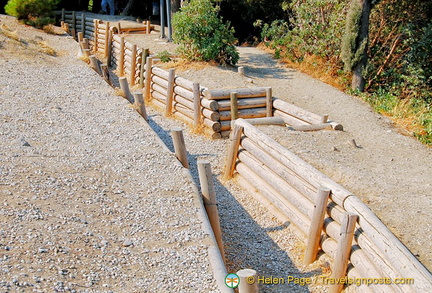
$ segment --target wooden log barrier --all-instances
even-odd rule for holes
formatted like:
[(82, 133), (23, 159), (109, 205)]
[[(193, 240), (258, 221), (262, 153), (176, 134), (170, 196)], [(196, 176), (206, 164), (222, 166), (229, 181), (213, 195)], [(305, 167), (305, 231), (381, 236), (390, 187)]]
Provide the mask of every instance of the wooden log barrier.
[(243, 98), (260, 97), (266, 97), (266, 87), (258, 87), (254, 88), (248, 88), (226, 89), (204, 90), (204, 97), (210, 100), (226, 100), (230, 98), (230, 93), (232, 92), (236, 92), (237, 94), (237, 98), (239, 99)]
[(111, 78), (110, 79), (109, 69), (107, 65), (108, 64), (102, 64), (100, 68), (101, 68), (102, 77), (103, 77), (106, 82), (110, 85), (112, 85)]
[(311, 124), (288, 114), (282, 111), (278, 110), (274, 110), (274, 116), (283, 118), (286, 124), (287, 124), (291, 126), (303, 126), (301, 125), (307, 126), (311, 125)]
[[(192, 103), (194, 100), (194, 96), (193, 91), (191, 91), (180, 86), (176, 85), (175, 85), (174, 89), (174, 93), (183, 97), (186, 99), (190, 100)], [(177, 78), (176, 79), (177, 81)]]
[(110, 23), (108, 22), (106, 22), (106, 28), (104, 37), (105, 37), (104, 57), (107, 58), (108, 56), (108, 51), (109, 51), (111, 46), (110, 41)]
[[(244, 118), (246, 119), (251, 118), (255, 118), (266, 117), (266, 108), (257, 108), (253, 109), (239, 109), (238, 112), (238, 118)], [(231, 113), (230, 111), (220, 111), (221, 121), (232, 120)]]
[(218, 111), (219, 109), (219, 105), (216, 101), (212, 100), (207, 100), (209, 99), (202, 98), (201, 101), (201, 106), (205, 108), (209, 109), (213, 111)]
[[(246, 98), (238, 99), (238, 109), (256, 108), (265, 107), (266, 107), (266, 98), (264, 97), (259, 97), (257, 98)], [(231, 108), (230, 100), (218, 100), (217, 102), (219, 105), (219, 111), (229, 111)]]
[(97, 58), (96, 60), (96, 56), (92, 55), (90, 56), (89, 56), (92, 68), (100, 75), (101, 75), (101, 71)]
[(225, 263), (225, 255), (223, 243), (222, 238), (222, 234), (218, 212), (217, 205), (216, 194), (213, 182), (211, 167), (209, 160), (198, 160), (197, 164), (200, 183), (204, 206), (206, 211), (220, 251), (222, 258)]
[(269, 87), (267, 88), (266, 89), (266, 116), (268, 117), (272, 117), (273, 115), (273, 102), (272, 89), (273, 88)]
[(124, 37), (120, 37), (120, 42), (119, 40), (120, 46), (120, 53), (118, 57), (118, 68), (119, 76), (123, 76), (124, 74), (124, 55), (125, 50), (124, 46), (125, 44)]
[(189, 168), (189, 164), (188, 161), (186, 148), (183, 133), (181, 128), (179, 127), (173, 127), (171, 130), (171, 134), (174, 146), (176, 156), (178, 160), (182, 163), (183, 167), (188, 168)]
[(316, 200), (312, 217), (310, 229), (308, 235), (308, 243), (305, 254), (304, 259), (304, 264), (308, 265), (314, 261), (315, 261), (318, 251), (319, 244), (321, 235), (323, 228), (324, 218), (327, 206), (328, 199), (330, 194), (330, 189), (326, 188), (320, 186), (318, 190), (317, 200)]
[(177, 85), (191, 92), (193, 91), (193, 82), (186, 79), (182, 77), (178, 76), (177, 76), (175, 80), (176, 85)]
[(322, 124), (303, 125), (292, 125), (288, 126), (287, 125), (288, 129), (296, 131), (314, 131), (325, 130), (329, 130), (333, 129), (331, 124), (329, 123), (320, 123)]
[(295, 173), (306, 180), (317, 189), (320, 186), (326, 187), (332, 190), (331, 199), (338, 205), (343, 206), (344, 200), (353, 195), (351, 192), (345, 189), (325, 175), (321, 173), (294, 154), (263, 133), (243, 119), (237, 119), (235, 124), (244, 128), (245, 135), (253, 140), (257, 145), (266, 150), (274, 156), (278, 158), (279, 161), (285, 165), (290, 167)]
[(158, 67), (154, 66), (153, 68), (152, 66), (152, 74), (157, 76), (166, 80), (169, 80), (169, 72), (162, 69)]
[(252, 125), (285, 125), (285, 121), (280, 117), (263, 117), (261, 118), (255, 118), (247, 119), (247, 122), (251, 124)]
[(82, 13), (81, 16), (81, 31), (83, 35), (85, 35), (86, 29), (86, 18), (85, 13)]
[(238, 119), (239, 115), (238, 114), (238, 106), (237, 93), (235, 92), (231, 92), (230, 95), (230, 107), (231, 105), (230, 113), (231, 115), (230, 120), (234, 120)]
[(308, 111), (279, 99), (274, 99), (273, 102), (273, 106), (274, 108), (292, 116), (293, 116), (310, 124), (319, 124), (323, 123), (323, 116)]
[(156, 84), (157, 84), (162, 87), (164, 88), (168, 88), (169, 85), (168, 80), (167, 80), (155, 75), (154, 74), (151, 78), (151, 81)]
[(137, 47), (135, 43), (132, 47), (132, 57), (131, 64), (130, 77), (129, 79), (131, 86), (135, 85), (135, 81), (136, 67), (136, 55)]
[(143, 49), (141, 53), (141, 64), (139, 76), (139, 84), (142, 89), (144, 87), (144, 83), (145, 75), (144, 76), (145, 71), (145, 67), (147, 59), (147, 58), (149, 55), (149, 49)]
[[(338, 243), (337, 249), (334, 260), (334, 266), (332, 274), (332, 280), (341, 280), (346, 275), (348, 263), (349, 258), (354, 234), (355, 227), (358, 216), (354, 214), (347, 213), (344, 218), (341, 229), (340, 234), (340, 239)], [(337, 284), (330, 286), (330, 293), (338, 293), (342, 290), (343, 284), (337, 281)]]
[(98, 30), (99, 20), (95, 19), (93, 21), (94, 25), (93, 23), (94, 28), (94, 32), (93, 36), (94, 46), (93, 50), (96, 52), (98, 51)]
[(167, 89), (162, 86), (158, 85), (160, 84), (154, 83), (151, 86), (152, 90), (156, 91), (161, 94), (161, 95), (165, 97), (164, 100), (165, 100), (168, 94), (168, 93)]
[(113, 31), (110, 29), (108, 32), (108, 42), (106, 48), (106, 52), (107, 62), (108, 66), (111, 66), (112, 61), (113, 47)]

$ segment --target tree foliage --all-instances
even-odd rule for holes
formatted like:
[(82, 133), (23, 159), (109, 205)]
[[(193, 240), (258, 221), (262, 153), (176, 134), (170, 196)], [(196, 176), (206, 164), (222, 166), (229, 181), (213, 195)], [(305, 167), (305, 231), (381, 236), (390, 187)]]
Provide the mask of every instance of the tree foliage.
[(10, 15), (16, 17), (21, 20), (27, 24), (42, 28), (43, 26), (54, 22), (52, 15), (54, 9), (59, 1), (57, 0), (9, 0), (5, 8), (5, 12)]
[(199, 61), (209, 61), (214, 60), (221, 64), (236, 64), (239, 58), (239, 55), (234, 45), (236, 40), (234, 36), (234, 30), (229, 23), (224, 23), (218, 15), (219, 8), (212, 5), (211, 0), (192, 0), (182, 8), (180, 12), (176, 13), (173, 18), (173, 23), (174, 31), (173, 38), (174, 42), (179, 44), (178, 51), (182, 56), (190, 60)]

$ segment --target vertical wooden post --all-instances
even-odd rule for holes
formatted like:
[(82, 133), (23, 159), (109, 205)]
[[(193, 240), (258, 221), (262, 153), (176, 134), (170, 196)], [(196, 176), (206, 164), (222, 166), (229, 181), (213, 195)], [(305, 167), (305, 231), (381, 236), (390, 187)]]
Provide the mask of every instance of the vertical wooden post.
[(84, 36), (83, 32), (78, 32), (77, 37), (78, 35), (78, 41), (81, 45), (81, 42), (83, 42)]
[(175, 73), (175, 69), (171, 68), (170, 70), (169, 68), (168, 83), (167, 93), (166, 102), (166, 113), (164, 114), (168, 115), (172, 114), (173, 100), (174, 89)]
[(109, 74), (109, 70), (107, 64), (103, 64), (99, 67), (101, 67), (102, 76), (107, 83), (111, 85), (110, 75)]
[(173, 127), (171, 130), (171, 134), (173, 141), (176, 156), (178, 160), (182, 163), (183, 167), (188, 168), (189, 168), (189, 164), (188, 161), (186, 148), (183, 135), (182, 129), (179, 127)]
[(78, 53), (78, 57), (82, 56), (83, 54), (83, 50), (84, 48), (82, 46), (83, 38), (83, 34), (82, 32), (78, 32), (78, 42), (80, 46), (79, 45)]
[(222, 234), (218, 212), (217, 205), (216, 195), (212, 175), (211, 166), (209, 160), (199, 160), (197, 163), (200, 183), (203, 200), (206, 211), (213, 231), (222, 257), (225, 263), (225, 256), (222, 238)]
[(69, 24), (67, 23), (63, 24), (65, 25), (64, 31), (65, 30), (67, 34), (71, 35), (70, 28), (69, 29)]
[(137, 45), (135, 44), (133, 44), (132, 47), (131, 65), (130, 80), (130, 84), (131, 86), (135, 85), (136, 66), (137, 64)]
[(150, 34), (151, 27), (150, 22), (150, 20), (147, 20), (146, 23), (146, 34)]
[[(257, 273), (255, 270), (251, 269), (243, 269), (236, 272), (240, 279), (238, 288), (239, 292), (240, 293), (258, 293), (258, 284)], [(254, 278), (254, 282), (250, 282), (251, 278)]]
[(94, 52), (97, 52), (98, 50), (98, 36), (99, 30), (98, 28), (99, 20), (95, 19), (93, 20), (94, 24), (94, 44), (93, 48)]
[(231, 121), (238, 119), (238, 107), (237, 94), (236, 92), (232, 92), (230, 93), (231, 111)]
[(134, 99), (134, 104), (137, 108), (137, 110), (143, 118), (147, 121), (148, 121), (148, 116), (147, 114), (145, 105), (142, 92), (140, 90), (139, 92), (135, 92), (133, 93)]
[(109, 35), (110, 29), (109, 31), (110, 25), (110, 23), (108, 22), (106, 22), (105, 39), (105, 45), (104, 56), (105, 58), (108, 57), (108, 51), (110, 50)]
[(193, 83), (193, 91), (194, 115), (194, 122), (195, 126), (198, 126), (200, 124), (201, 120), (201, 98), (200, 87), (199, 83)]
[[(89, 57), (90, 57), (91, 54), (90, 49), (83, 49), (84, 56)], [(83, 44), (85, 44), (84, 41)]]
[(108, 44), (106, 44), (106, 45), (107, 53), (106, 51), (107, 63), (108, 67), (110, 67), (112, 62), (112, 47), (113, 31), (110, 29), (108, 33)]
[(144, 96), (146, 101), (150, 101), (151, 97), (151, 84), (152, 66), (152, 57), (147, 57), (147, 59), (145, 67), (145, 94)]
[(244, 67), (240, 66), (239, 68), (238, 66), (238, 73), (243, 76), (245, 75), (244, 71)]
[(75, 40), (76, 38), (76, 12), (74, 11), (72, 11), (72, 36)]
[(225, 168), (224, 175), (224, 179), (227, 180), (232, 178), (235, 168), (236, 161), (238, 153), (238, 149), (240, 144), (241, 137), (243, 133), (243, 127), (234, 124), (234, 126), (231, 132), (231, 134), (230, 141), (231, 139), (230, 145), (228, 151)]
[(120, 50), (118, 62), (119, 69), (118, 67), (119, 75), (119, 76), (123, 76), (124, 74), (124, 64), (125, 48), (125, 44), (124, 37), (120, 37)]
[(130, 91), (128, 83), (126, 77), (120, 77), (119, 80), (120, 88), (123, 92), (125, 96), (125, 97), (129, 102), (133, 102), (132, 100), (133, 98)]
[(273, 115), (273, 103), (272, 92), (272, 88), (270, 87), (268, 88), (266, 88), (266, 116), (268, 117), (272, 117)]
[(139, 83), (141, 88), (145, 87), (144, 86), (144, 75), (146, 62), (149, 55), (149, 49), (144, 49), (143, 51), (142, 49), (141, 59), (140, 76), (140, 78)]
[(321, 123), (327, 123), (328, 121), (329, 114), (328, 116), (328, 114), (324, 114), (323, 116), (322, 114), (322, 119)]
[[(355, 226), (358, 216), (354, 214), (350, 213), (345, 213), (342, 220), (340, 233), (340, 237), (335, 255), (333, 272), (332, 273), (332, 279), (338, 281), (345, 277), (349, 258), (351, 250), (352, 242), (354, 234)], [(344, 285), (339, 282), (335, 282), (338, 284), (331, 285), (329, 292), (332, 293), (340, 293)]]
[(92, 55), (90, 56), (89, 56), (92, 68), (100, 75), (101, 75), (101, 71), (98, 61), (95, 56), (96, 55)]
[(330, 189), (320, 186), (318, 190), (313, 213), (311, 221), (311, 225), (309, 231), (308, 239), (308, 243), (305, 254), (304, 260), (304, 264), (308, 265), (313, 262), (316, 258), (319, 246), (321, 233), (323, 228), (324, 218), (327, 206), (328, 199), (330, 194)]
[(82, 13), (81, 16), (81, 31), (83, 34), (84, 36), (85, 34), (86, 29), (85, 22), (86, 20), (85, 13)]
[(61, 21), (63, 21), (64, 23), (65, 19), (65, 10), (66, 9), (62, 8), (61, 13)]

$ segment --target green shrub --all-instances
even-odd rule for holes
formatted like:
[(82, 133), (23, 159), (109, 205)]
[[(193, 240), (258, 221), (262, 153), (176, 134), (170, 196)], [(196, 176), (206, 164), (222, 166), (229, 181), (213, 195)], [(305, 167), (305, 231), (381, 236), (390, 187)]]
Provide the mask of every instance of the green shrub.
[(166, 63), (172, 61), (171, 54), (167, 51), (166, 50), (161, 52), (160, 52), (155, 56), (161, 60), (161, 62)]
[(51, 18), (53, 10), (55, 9), (57, 4), (59, 0), (9, 0), (5, 8), (5, 12), (9, 15), (14, 16), (25, 23), (36, 27), (41, 28), (47, 24), (54, 23), (54, 19)]
[(236, 64), (239, 58), (239, 55), (234, 45), (236, 41), (233, 28), (231, 28), (229, 23), (225, 24), (218, 15), (219, 8), (214, 6), (210, 0), (192, 0), (183, 7), (181, 11), (175, 14), (173, 18), (173, 24), (174, 30), (173, 39), (175, 43), (179, 44), (178, 51), (179, 54), (189, 60), (196, 61), (215, 61), (221, 64)]

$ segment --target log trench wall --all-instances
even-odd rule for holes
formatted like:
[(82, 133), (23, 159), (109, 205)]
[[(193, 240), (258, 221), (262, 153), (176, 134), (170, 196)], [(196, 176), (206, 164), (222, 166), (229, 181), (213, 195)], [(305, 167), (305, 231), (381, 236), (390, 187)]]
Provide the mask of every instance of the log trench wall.
[[(336, 265), (341, 254), (340, 250), (341, 240), (345, 233), (343, 228), (345, 216), (355, 215), (359, 216), (353, 232), (354, 239), (348, 243), (349, 263), (342, 264), (348, 266), (347, 276), (355, 278), (390, 278), (394, 280), (398, 278), (413, 278), (414, 284), (396, 285), (361, 285), (357, 291), (365, 292), (423, 292), (432, 286), (432, 278), (428, 271), (359, 198), (321, 173), (263, 133), (243, 119), (238, 119), (234, 124), (236, 128), (233, 132), (231, 148), (228, 155), (226, 173), (229, 179), (231, 166), (239, 174), (236, 178), (241, 185), (259, 197), (265, 205), (269, 206), (283, 221), (288, 220), (293, 224), (300, 239), (306, 240), (306, 245), (312, 245), (316, 240), (324, 252), (334, 259)], [(319, 190), (323, 188), (331, 191), (329, 199), (325, 198), (324, 210), (325, 214), (322, 225), (313, 222), (314, 214), (319, 213), (316, 208), (321, 196)], [(313, 239), (311, 231), (317, 224), (319, 228), (318, 239)], [(306, 264), (316, 260), (317, 251), (306, 249), (313, 252), (310, 258)], [(336, 272), (336, 267), (332, 267), (332, 271)], [(339, 292), (338, 288), (330, 292)]]

